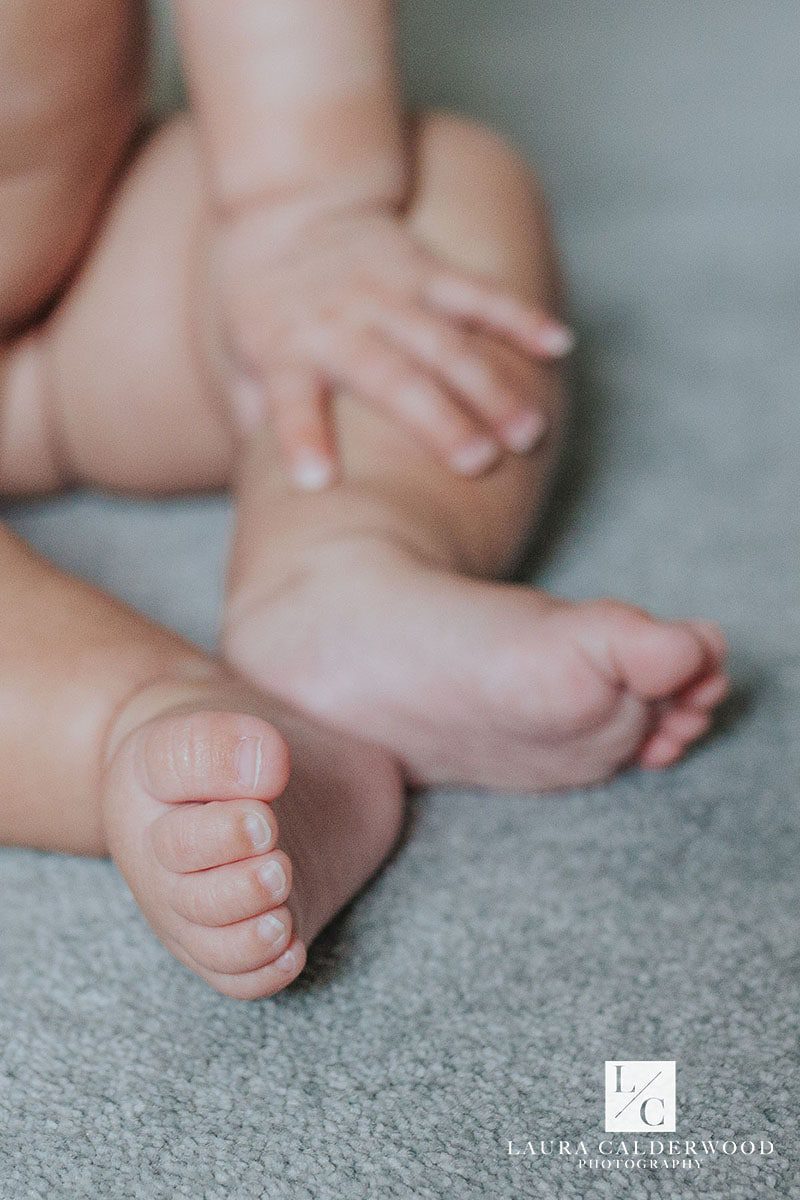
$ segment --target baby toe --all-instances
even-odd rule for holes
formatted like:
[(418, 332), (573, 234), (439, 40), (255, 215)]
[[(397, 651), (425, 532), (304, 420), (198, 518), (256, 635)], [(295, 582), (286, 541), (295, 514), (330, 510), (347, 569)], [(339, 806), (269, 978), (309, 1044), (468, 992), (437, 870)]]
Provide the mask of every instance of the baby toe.
[(686, 745), (695, 740), (707, 732), (711, 722), (711, 717), (709, 713), (698, 709), (682, 708), (677, 708), (667, 711), (662, 717), (658, 726), (658, 734), (669, 738), (676, 742)]
[(696, 683), (689, 686), (680, 696), (681, 705), (704, 709), (711, 709), (722, 702), (728, 695), (730, 691), (730, 679), (724, 674), (715, 672)]
[(695, 630), (681, 622), (668, 622), (636, 613), (621, 623), (614, 647), (615, 660), (619, 671), (635, 694), (649, 700), (664, 699), (683, 689), (703, 672), (707, 659), (707, 647)]
[(218, 974), (233, 975), (251, 972), (274, 962), (288, 947), (293, 937), (292, 918), (287, 906), (281, 906), (255, 917), (223, 927), (213, 928), (187, 923), (179, 935), (181, 943), (196, 962), (206, 969)]
[(729, 648), (727, 638), (719, 623), (707, 620), (695, 619), (686, 623), (701, 637), (709, 652), (711, 660), (716, 666), (720, 666), (727, 657)]
[(285, 789), (289, 775), (289, 752), (283, 736), (267, 723), (251, 715), (232, 712), (191, 711), (171, 713), (147, 722), (131, 734), (129, 749), (138, 778), (150, 796), (164, 803), (203, 800), (221, 800), (248, 797), (275, 799)]
[(638, 760), (639, 765), (646, 769), (657, 770), (671, 765), (678, 761), (684, 753), (685, 747), (684, 741), (659, 732), (649, 738), (639, 753)]
[(218, 992), (233, 999), (250, 1000), (268, 997), (276, 994), (293, 982), (301, 974), (306, 962), (306, 947), (296, 936), (279, 957), (272, 962), (253, 971), (230, 974), (201, 970), (202, 975)]
[(225, 926), (258, 915), (286, 901), (291, 888), (291, 863), (287, 855), (279, 849), (269, 854), (247, 860), (187, 874), (175, 874), (171, 897), (173, 907), (180, 916), (193, 923), (212, 927)]
[(155, 856), (167, 870), (180, 873), (200, 871), (263, 854), (273, 848), (277, 839), (277, 822), (269, 804), (256, 801), (218, 801), (199, 804), (180, 805), (162, 814), (150, 826), (150, 835)]

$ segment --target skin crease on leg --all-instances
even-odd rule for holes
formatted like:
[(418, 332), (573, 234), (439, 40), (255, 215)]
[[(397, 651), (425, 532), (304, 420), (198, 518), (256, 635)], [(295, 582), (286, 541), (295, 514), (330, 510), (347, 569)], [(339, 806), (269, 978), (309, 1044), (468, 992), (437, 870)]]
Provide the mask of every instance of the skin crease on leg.
[[(576, 606), (480, 578), (503, 571), (519, 550), (555, 459), (564, 396), (555, 369), (530, 365), (487, 343), (509, 371), (526, 371), (551, 421), (551, 439), (536, 455), (509, 459), (484, 480), (455, 479), (395, 428), (345, 397), (336, 407), (348, 481), (331, 493), (301, 496), (286, 487), (267, 431), (240, 451), (226, 423), (215, 385), (215, 330), (192, 315), (200, 281), (202, 226), (194, 135), (185, 120), (156, 135), (127, 173), (72, 288), (45, 323), (8, 346), (3, 364), (5, 428), (0, 475), (5, 491), (43, 490), (77, 480), (126, 490), (171, 491), (237, 482), (239, 525), (231, 575), (225, 648), (242, 674), (340, 726), (335, 734), (270, 700), (234, 674), (99, 593), (56, 572), (7, 534), (0, 543), (6, 619), (2, 642), (7, 754), (0, 764), (3, 841), (90, 853), (111, 850), (152, 926), (177, 957), (226, 994), (245, 997), (271, 994), (301, 970), (305, 945), (376, 869), (396, 838), (401, 811), (401, 774), (416, 780), (462, 779), (504, 787), (568, 786), (607, 776), (639, 752), (648, 766), (667, 764), (707, 727), (711, 709), (725, 691), (722, 636), (710, 625), (660, 622), (613, 602)], [(544, 213), (526, 172), (499, 140), (468, 124), (441, 116), (422, 123), (417, 145), (416, 229), (464, 265), (550, 299), (554, 282)], [(27, 477), (19, 454), (38, 422), (51, 438)], [(390, 754), (352, 738), (361, 731)]]

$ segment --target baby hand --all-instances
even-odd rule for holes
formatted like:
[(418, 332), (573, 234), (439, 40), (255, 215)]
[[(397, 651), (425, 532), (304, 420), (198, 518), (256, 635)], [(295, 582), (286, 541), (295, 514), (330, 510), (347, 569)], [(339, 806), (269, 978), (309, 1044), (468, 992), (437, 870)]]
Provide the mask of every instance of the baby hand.
[(381, 208), (322, 217), (285, 237), (275, 250), (275, 237), (254, 236), (259, 225), (229, 224), (218, 231), (216, 266), (230, 351), (236, 365), (230, 391), (235, 415), (243, 433), (253, 430), (268, 413), (293, 483), (304, 488), (324, 488), (336, 477), (336, 454), (328, 401), (333, 387), (345, 388), (404, 424), (456, 472), (475, 476), (494, 463), (504, 448), (521, 454), (531, 449), (543, 434), (545, 421), (519, 383), (507, 378), (482, 350), (487, 332), (531, 356), (556, 359), (568, 352), (573, 338), (564, 326), (495, 285), (462, 274), (425, 250), (402, 219)]

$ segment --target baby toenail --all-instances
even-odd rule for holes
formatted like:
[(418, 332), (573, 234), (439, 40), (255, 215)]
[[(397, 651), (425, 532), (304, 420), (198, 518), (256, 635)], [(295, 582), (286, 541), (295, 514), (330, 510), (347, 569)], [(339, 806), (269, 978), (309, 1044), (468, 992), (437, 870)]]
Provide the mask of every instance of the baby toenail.
[(298, 964), (298, 955), (294, 948), (289, 948), (274, 962), (273, 966), (288, 974), (292, 974), (296, 971)]
[(258, 934), (269, 944), (276, 944), (286, 935), (286, 928), (283, 922), (278, 918), (271, 914), (266, 914), (258, 919), (256, 923)]
[(235, 750), (235, 762), (239, 784), (243, 789), (253, 792), (257, 791), (261, 773), (263, 754), (261, 737), (252, 736), (241, 738)]
[(273, 860), (261, 865), (258, 870), (259, 879), (273, 897), (280, 897), (284, 894), (287, 884), (286, 872), (278, 861)]
[(264, 816), (258, 813), (248, 813), (244, 822), (245, 828), (255, 850), (264, 850), (272, 843), (272, 831), (269, 824)]

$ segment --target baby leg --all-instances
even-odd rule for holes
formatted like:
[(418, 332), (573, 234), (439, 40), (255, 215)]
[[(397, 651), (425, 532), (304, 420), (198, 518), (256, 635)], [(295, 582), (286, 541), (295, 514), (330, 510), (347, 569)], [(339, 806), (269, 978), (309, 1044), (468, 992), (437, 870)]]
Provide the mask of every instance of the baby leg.
[(0, 338), (25, 323), (49, 303), (71, 273), (97, 219), (112, 178), (116, 175), (141, 116), (145, 40), (143, 4), (138, 0), (5, 0), (0, 13), (0, 314)]
[[(484, 355), (524, 380), (550, 419), (550, 437), (529, 456), (510, 456), (495, 472), (476, 480), (458, 479), (388, 421), (345, 396), (337, 404), (337, 421), (346, 467), (344, 483), (327, 493), (300, 495), (288, 488), (277, 467), (268, 429), (242, 463), (239, 490), (239, 523), (231, 571), (225, 645), (230, 658), (255, 680), (310, 710), (392, 749), (416, 782), (450, 781), (527, 790), (576, 786), (606, 778), (634, 758), (650, 768), (669, 765), (709, 726), (712, 708), (725, 694), (724, 638), (709, 622), (664, 622), (626, 604), (605, 600), (577, 605), (528, 588), (485, 582), (512, 563), (540, 508), (559, 443), (565, 396), (557, 366), (524, 361), (513, 350), (473, 335)], [(409, 218), (421, 238), (455, 264), (494, 279), (551, 312), (558, 306), (557, 274), (547, 216), (538, 189), (510, 149), (484, 130), (446, 116), (423, 121), (416, 143), (416, 199)]]
[(112, 854), (155, 932), (182, 962), (229, 996), (247, 998), (270, 994), (291, 981), (303, 967), (305, 946), (380, 865), (396, 837), (402, 812), (402, 781), (387, 755), (273, 703), (219, 664), (95, 590), (58, 572), (0, 527), (0, 657), (2, 740), (0, 753), (0, 842), (85, 854)]
[(114, 490), (160, 492), (224, 486), (235, 459), (235, 442), (215, 390), (212, 357), (200, 310), (197, 243), (201, 236), (202, 191), (197, 153), (189, 123), (178, 119), (144, 144), (117, 182), (69, 288), (44, 321), (0, 345), (0, 493), (31, 493), (84, 482)]
[[(227, 995), (245, 998), (270, 994), (289, 982), (302, 967), (306, 945), (379, 866), (395, 840), (402, 814), (402, 779), (389, 756), (272, 702), (232, 672), (103, 594), (58, 572), (0, 526), (0, 679), (0, 711), (4, 732), (0, 755), (0, 842), (87, 854), (112, 854), (154, 930), (179, 959)], [(73, 285), (45, 320), (0, 344), (0, 391), (4, 435), (0, 444), (0, 485), (5, 491), (43, 489), (75, 478), (142, 489), (223, 482), (232, 458), (232, 441), (214, 413), (213, 395), (189, 335), (190, 245), (198, 230), (197, 161), (186, 125), (175, 124), (143, 151), (111, 201)]]
[[(528, 457), (511, 457), (485, 479), (457, 479), (389, 421), (345, 396), (336, 405), (346, 481), (326, 494), (299, 495), (286, 485), (268, 428), (240, 454), (217, 397), (214, 342), (203, 323), (197, 282), (203, 206), (194, 134), (180, 121), (151, 141), (125, 179), (73, 289), (42, 328), (11, 352), (9, 367), (18, 398), (39, 388), (45, 395), (60, 477), (149, 490), (220, 484), (239, 472), (239, 520), (224, 645), (231, 660), (260, 685), (348, 730), (384, 745), (402, 761), (410, 778), (529, 789), (577, 785), (606, 777), (634, 757), (649, 767), (667, 765), (709, 726), (711, 710), (725, 692), (724, 641), (716, 628), (703, 622), (660, 622), (629, 606), (608, 601), (574, 605), (529, 589), (483, 582), (513, 562), (539, 507), (556, 453), (565, 397), (557, 371), (474, 334), (477, 346), (509, 372), (520, 373), (550, 416), (551, 437)], [(423, 122), (417, 141), (417, 199), (409, 217), (420, 236), (461, 266), (493, 277), (549, 309), (555, 304), (556, 280), (546, 213), (525, 169), (502, 143), (476, 126), (441, 117)], [(0, 466), (17, 462), (9, 444)]]

